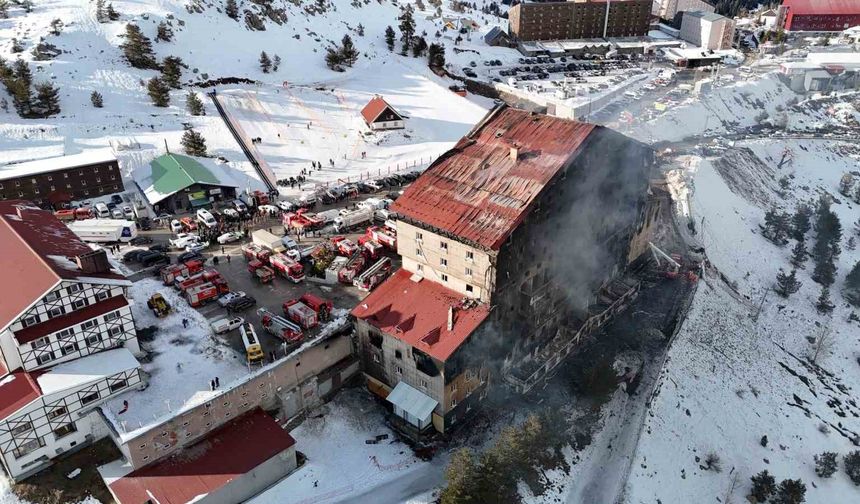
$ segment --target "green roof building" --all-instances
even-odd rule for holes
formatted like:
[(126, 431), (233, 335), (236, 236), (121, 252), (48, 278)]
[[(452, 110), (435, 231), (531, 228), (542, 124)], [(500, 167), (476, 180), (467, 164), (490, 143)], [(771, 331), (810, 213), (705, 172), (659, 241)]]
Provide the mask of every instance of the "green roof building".
[(195, 158), (180, 154), (168, 153), (153, 159), (150, 163), (151, 172), (148, 177), (137, 182), (149, 202), (157, 211), (182, 212), (210, 206), (216, 201), (235, 199), (238, 186), (229, 174), (229, 166), (220, 165), (207, 158)]

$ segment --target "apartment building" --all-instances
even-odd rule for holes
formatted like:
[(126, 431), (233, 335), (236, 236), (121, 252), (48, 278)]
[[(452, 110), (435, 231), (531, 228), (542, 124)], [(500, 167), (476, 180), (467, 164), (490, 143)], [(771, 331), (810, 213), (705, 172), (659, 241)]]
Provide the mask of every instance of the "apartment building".
[(520, 41), (561, 40), (612, 37), (644, 36), (649, 32), (650, 20), (651, 0), (615, 0), (608, 3), (602, 0), (538, 1), (527, 0), (512, 7), (509, 11), (509, 31), (512, 37)]
[(715, 6), (707, 1), (701, 0), (656, 0), (653, 5), (652, 13), (660, 18), (671, 22), (675, 20), (676, 16), (688, 11), (715, 12)]
[(416, 436), (432, 427), (443, 433), (468, 418), (485, 397), (492, 378), (503, 379), (526, 393), (588, 334), (596, 330), (638, 292), (638, 283), (624, 277), (627, 265), (644, 252), (660, 207), (649, 195), (649, 175), (654, 162), (653, 152), (647, 147), (603, 127), (502, 107), (493, 110), (451, 150), (439, 158), (410, 186), (392, 207), (398, 214), (398, 251), (403, 267), (356, 306), (351, 313), (356, 320), (359, 354), (369, 390), (389, 401), (400, 429)]
[(735, 24), (734, 20), (725, 17), (714, 13), (698, 11), (683, 12), (680, 35), (681, 39), (704, 49), (713, 50), (731, 49), (734, 36)]
[(39, 206), (51, 205), (56, 209), (73, 200), (81, 200), (124, 191), (124, 186), (117, 159), (110, 149), (96, 149), (79, 154), (49, 158), (5, 166), (0, 171), (0, 200), (18, 199), (31, 201)]
[(50, 213), (21, 200), (0, 201), (0, 241), (4, 247), (0, 267), (4, 272), (6, 293), (0, 307), (0, 458), (12, 479), (21, 479), (45, 466), (51, 458), (100, 437), (92, 409), (107, 399), (141, 384), (140, 366), (134, 356), (139, 350), (134, 323), (127, 296), (128, 280), (112, 268), (103, 250), (93, 251)]

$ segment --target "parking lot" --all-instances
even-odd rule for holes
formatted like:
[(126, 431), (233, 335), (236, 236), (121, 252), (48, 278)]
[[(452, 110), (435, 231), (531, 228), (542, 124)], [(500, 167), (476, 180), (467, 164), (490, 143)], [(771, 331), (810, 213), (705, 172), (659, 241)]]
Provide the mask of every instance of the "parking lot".
[[(198, 308), (199, 312), (211, 321), (226, 317), (239, 316), (253, 323), (267, 359), (273, 351), (277, 359), (294, 348), (286, 346), (282, 340), (269, 334), (262, 326), (257, 310), (263, 307), (278, 315), (283, 315), (282, 306), (284, 302), (309, 293), (332, 302), (334, 316), (354, 307), (366, 293), (351, 285), (341, 283), (327, 284), (309, 277), (310, 265), (305, 263), (306, 279), (297, 284), (277, 275), (270, 283), (263, 284), (256, 280), (248, 270), (248, 264), (243, 255), (242, 246), (252, 240), (248, 238), (228, 244), (214, 244), (202, 251), (206, 267), (216, 269), (226, 281), (231, 291), (240, 291), (256, 299), (256, 305), (240, 313), (230, 314), (214, 300)], [(334, 236), (344, 236), (356, 243), (369, 225), (381, 225), (379, 221), (358, 226), (350, 232), (335, 234), (330, 226), (315, 233), (302, 236), (291, 235), (302, 248), (328, 241)], [(250, 235), (255, 230), (264, 229), (283, 237), (285, 229), (279, 216), (258, 215), (244, 226)], [(174, 236), (166, 226), (142, 232), (138, 235), (152, 239), (152, 243), (136, 246), (121, 246), (119, 257), (133, 250), (166, 243)], [(317, 204), (313, 212), (352, 207), (356, 202), (371, 197), (385, 197), (393, 188), (387, 188), (374, 194), (366, 193), (329, 204)], [(158, 265), (146, 268), (136, 262), (123, 262), (124, 267), (130, 271), (132, 281), (157, 275), (162, 266)], [(244, 347), (238, 329), (216, 336), (227, 343), (239, 353), (244, 353)], [(399, 256), (384, 248), (383, 255), (392, 259), (392, 271), (400, 267)], [(183, 250), (170, 250), (167, 254), (174, 265)], [(319, 326), (304, 333), (305, 339), (312, 337), (320, 330)], [(167, 285), (162, 289), (173, 289)]]

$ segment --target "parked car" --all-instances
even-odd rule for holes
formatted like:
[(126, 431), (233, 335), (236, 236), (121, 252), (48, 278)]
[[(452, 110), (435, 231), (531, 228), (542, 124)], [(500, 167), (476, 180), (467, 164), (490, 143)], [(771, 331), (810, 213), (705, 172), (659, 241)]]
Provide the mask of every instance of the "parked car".
[(170, 228), (172, 233), (179, 233), (183, 230), (182, 225), (179, 220), (175, 219), (174, 219), (170, 221)]
[(147, 217), (143, 217), (139, 219), (139, 225), (140, 229), (146, 231), (151, 230), (151, 219)]
[(129, 242), (130, 245), (143, 245), (153, 243), (153, 239), (151, 237), (145, 236), (138, 236), (136, 237), (131, 239)]
[(111, 202), (115, 204), (121, 204), (123, 201), (121, 196), (117, 194), (113, 194), (112, 196), (111, 194)]
[(217, 242), (220, 244), (225, 244), (233, 242), (240, 240), (244, 237), (244, 234), (236, 231), (228, 232), (221, 235), (217, 237)]
[(158, 252), (150, 251), (145, 251), (145, 253), (141, 255), (139, 260), (141, 264), (145, 267), (161, 264), (170, 264), (170, 258), (166, 255), (162, 253)]
[(122, 262), (138, 262), (143, 254), (147, 252), (146, 250), (138, 249), (137, 250), (133, 250), (126, 253), (122, 256)]
[(218, 299), (218, 303), (221, 307), (225, 307), (232, 301), (240, 298), (246, 295), (243, 291), (231, 291), (223, 295)]
[(239, 327), (244, 323), (244, 319), (241, 317), (232, 317), (230, 318), (224, 318), (211, 322), (210, 326), (215, 334), (221, 334), (229, 332)]
[(160, 244), (151, 245), (147, 250), (159, 252), (166, 253), (170, 250), (168, 245), (163, 243), (158, 243)]
[(195, 242), (187, 244), (185, 248), (186, 252), (201, 252), (210, 246), (207, 240), (206, 242)]
[(277, 203), (277, 207), (282, 211), (286, 212), (290, 212), (294, 210), (295, 206), (291, 203), (287, 201), (278, 201)]
[(223, 215), (231, 219), (238, 219), (239, 217), (239, 212), (236, 210), (232, 208), (226, 208), (222, 210)]
[(234, 300), (230, 301), (225, 307), (228, 312), (237, 312), (244, 311), (250, 308), (256, 304), (256, 299), (250, 296), (246, 295)]
[(176, 249), (182, 249), (191, 243), (199, 241), (199, 236), (195, 234), (189, 233), (178, 233), (176, 238), (169, 240), (170, 246)]
[(116, 209), (111, 210), (111, 215), (113, 219), (117, 219), (121, 220), (126, 218), (125, 217), (122, 211), (123, 210), (118, 209), (114, 208)]
[(177, 257), (177, 262), (182, 263), (193, 260), (203, 260), (203, 255), (198, 251), (193, 252), (185, 252), (181, 254)]

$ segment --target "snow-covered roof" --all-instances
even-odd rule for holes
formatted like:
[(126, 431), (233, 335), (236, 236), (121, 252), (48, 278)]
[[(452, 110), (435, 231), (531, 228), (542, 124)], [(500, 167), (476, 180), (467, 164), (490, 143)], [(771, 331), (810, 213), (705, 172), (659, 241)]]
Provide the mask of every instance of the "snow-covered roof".
[(73, 388), (102, 379), (106, 377), (137, 368), (141, 365), (127, 348), (119, 348), (94, 354), (66, 363), (58, 365), (36, 378), (42, 393), (46, 395)]
[(111, 149), (107, 148), (101, 149), (92, 149), (78, 154), (41, 159), (27, 162), (0, 166), (0, 180), (49, 172), (65, 169), (104, 163), (117, 160)]
[(438, 404), (438, 402), (420, 391), (401, 381), (395, 387), (388, 396), (387, 400), (410, 415), (422, 421), (427, 419)]

